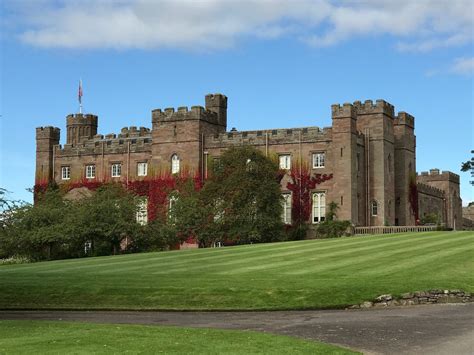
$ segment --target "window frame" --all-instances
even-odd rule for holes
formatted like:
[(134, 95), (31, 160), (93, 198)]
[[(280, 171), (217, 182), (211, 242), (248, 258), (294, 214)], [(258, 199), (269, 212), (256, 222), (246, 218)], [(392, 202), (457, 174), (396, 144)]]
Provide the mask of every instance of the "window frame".
[(95, 179), (96, 175), (96, 168), (95, 164), (87, 164), (85, 167), (86, 179)]
[[(372, 200), (371, 203), (371, 210), (370, 210), (372, 218), (373, 217), (377, 217), (378, 215), (378, 201), (376, 200)], [(375, 215), (374, 212), (374, 206), (375, 208)]]
[[(147, 176), (148, 170), (148, 162), (137, 162), (137, 176)], [(142, 169), (144, 173), (141, 173), (140, 166), (144, 167), (144, 169)]]
[[(314, 191), (312, 194), (312, 199), (311, 214), (312, 224), (318, 224), (325, 221), (326, 213), (326, 191)], [(315, 196), (318, 196), (318, 205), (316, 208), (315, 201)], [(321, 196), (324, 196), (324, 205), (321, 204)], [(315, 213), (316, 209), (318, 212), (316, 217)], [(318, 218), (318, 221), (315, 221), (316, 218)]]
[(175, 152), (174, 155), (173, 153), (170, 160), (171, 162), (171, 174), (178, 174), (180, 171), (180, 163), (181, 161), (179, 157)]
[[(64, 180), (70, 180), (71, 176), (71, 168), (68, 164), (68, 166), (62, 166), (61, 169), (61, 179)], [(66, 172), (67, 174), (64, 173)], [(67, 175), (66, 177), (64, 176)]]
[(147, 197), (143, 197), (139, 199), (137, 206), (136, 218), (136, 222), (142, 226), (147, 224), (148, 222), (148, 199)]
[[(318, 169), (325, 168), (325, 163), (326, 159), (325, 158), (326, 152), (324, 151), (321, 151), (317, 152), (313, 152), (312, 155), (312, 168), (314, 169)], [(319, 159), (317, 158), (318, 156), (319, 158)], [(321, 156), (322, 158), (322, 159), (320, 158)]]
[(111, 177), (116, 178), (121, 177), (122, 166), (123, 165), (119, 162), (115, 163), (112, 163), (111, 166)]
[[(279, 167), (280, 169), (289, 170), (291, 169), (291, 154), (283, 153), (284, 154), (279, 154)], [(287, 158), (283, 161), (284, 163), (282, 167), (282, 158)]]
[(292, 196), (291, 192), (284, 192), (283, 194), (282, 192), (283, 201), (282, 208), (283, 206), (282, 217), (282, 222), (287, 225), (291, 225), (292, 223)]

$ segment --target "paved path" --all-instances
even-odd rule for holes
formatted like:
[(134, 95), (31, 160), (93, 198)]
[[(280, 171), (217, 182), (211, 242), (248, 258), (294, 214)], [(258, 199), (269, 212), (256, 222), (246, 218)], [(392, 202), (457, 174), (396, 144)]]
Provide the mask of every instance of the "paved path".
[(451, 304), (447, 305), (438, 305), (403, 307), (387, 309), (310, 311), (235, 312), (140, 312), (118, 311), (113, 312), (89, 311), (0, 311), (0, 319), (58, 320), (109, 323), (145, 324), (254, 330), (294, 336), (336, 344), (362, 351), (367, 354), (474, 354), (474, 304)]

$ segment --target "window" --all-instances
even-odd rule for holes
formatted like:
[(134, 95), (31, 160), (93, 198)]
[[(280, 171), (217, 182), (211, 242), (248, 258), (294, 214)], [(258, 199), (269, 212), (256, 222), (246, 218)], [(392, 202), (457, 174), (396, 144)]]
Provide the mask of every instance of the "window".
[(175, 203), (178, 201), (178, 197), (175, 195), (170, 195), (169, 198), (169, 204), (168, 215), (170, 220), (174, 223), (176, 220), (176, 218), (174, 208)]
[(120, 177), (121, 175), (121, 164), (119, 163), (115, 163), (113, 164), (112, 165), (112, 172), (111, 176), (114, 177)]
[(171, 158), (171, 173), (174, 174), (178, 173), (180, 169), (180, 162), (179, 158), (177, 154), (173, 154)]
[(279, 165), (280, 169), (282, 169), (289, 170), (291, 167), (291, 156), (288, 154), (284, 154), (286, 155), (280, 155), (279, 158)]
[(284, 224), (291, 224), (291, 202), (292, 204), (291, 198), (291, 194), (289, 193), (284, 193), (283, 195), (282, 193), (283, 199), (283, 203), (282, 220)]
[(325, 192), (315, 192), (317, 193), (313, 193), (312, 203), (313, 207), (312, 206), (313, 223), (319, 223), (324, 221), (325, 219), (326, 204), (325, 197)]
[(372, 216), (377, 216), (378, 214), (378, 205), (377, 201), (373, 200), (371, 204), (371, 212)]
[(70, 178), (70, 167), (68, 166), (64, 166), (61, 168), (61, 172), (62, 180), (69, 180)]
[(86, 168), (86, 178), (91, 179), (95, 178), (95, 165), (87, 165)]
[(145, 162), (141, 162), (137, 164), (137, 175), (140, 176), (147, 176), (147, 163)]
[(148, 221), (148, 212), (147, 208), (148, 202), (147, 197), (140, 199), (137, 206), (136, 219), (137, 223), (141, 225), (146, 225)]
[(325, 153), (323, 152), (319, 152), (321, 153), (313, 153), (313, 168), (324, 168), (325, 164)]

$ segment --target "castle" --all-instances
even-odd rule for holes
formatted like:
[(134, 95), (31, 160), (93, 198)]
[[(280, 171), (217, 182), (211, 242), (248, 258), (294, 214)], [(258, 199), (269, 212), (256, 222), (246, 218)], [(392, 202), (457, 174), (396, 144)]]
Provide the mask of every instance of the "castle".
[[(212, 162), (227, 148), (237, 145), (252, 145), (268, 154), (278, 155), (280, 168), (289, 170), (298, 161), (309, 167), (311, 174), (332, 174), (333, 178), (316, 186), (312, 196), (311, 224), (324, 220), (327, 204), (333, 200), (339, 205), (338, 218), (351, 220), (355, 226), (415, 225), (418, 213), (420, 218), (428, 214), (435, 214), (450, 228), (461, 228), (462, 214), (458, 174), (433, 170), (416, 175), (416, 157), (415, 118), (406, 112), (395, 113), (394, 106), (383, 100), (331, 105), (332, 126), (324, 128), (310, 127), (245, 131), (227, 130), (227, 97), (221, 94), (205, 95), (205, 107), (200, 106), (157, 109), (152, 111), (152, 128), (124, 127), (119, 134), (98, 135), (98, 116), (90, 114), (71, 114), (66, 117), (66, 144), (60, 145), (60, 129), (55, 127), (40, 127), (36, 129), (36, 169), (37, 183), (54, 181), (59, 184), (75, 180), (102, 181), (107, 179), (128, 182), (145, 178), (154, 170), (164, 168), (176, 174), (185, 166), (205, 178)], [(283, 220), (290, 224), (291, 193), (286, 187), (290, 177), (286, 173), (281, 182), (285, 202)]]

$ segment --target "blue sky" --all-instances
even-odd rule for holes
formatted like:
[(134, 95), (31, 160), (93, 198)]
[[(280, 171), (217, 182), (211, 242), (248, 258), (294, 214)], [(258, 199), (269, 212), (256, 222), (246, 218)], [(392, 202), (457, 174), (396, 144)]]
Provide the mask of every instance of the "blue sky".
[(50, 125), (60, 127), (64, 144), (65, 115), (78, 111), (77, 93), (79, 77), (83, 79), (84, 111), (99, 115), (99, 133), (118, 133), (123, 126), (151, 126), (151, 110), (155, 108), (204, 105), (204, 94), (221, 92), (229, 97), (228, 126), (239, 130), (307, 126), (330, 126), (330, 104), (383, 98), (394, 105), (397, 111), (407, 111), (416, 117), (417, 171), (439, 168), (460, 174), (463, 205), (474, 199), (469, 174), (459, 172), (461, 162), (469, 159), (473, 143), (473, 83), (474, 61), (473, 37), (474, 25), (472, 2), (463, 0), (409, 1), (330, 1), (326, 0), (162, 1), (122, 0), (118, 1), (4, 0), (1, 6), (1, 165), (0, 186), (9, 189), (11, 198), (31, 201), (32, 197), (25, 189), (34, 185), (35, 145), (35, 127)]

